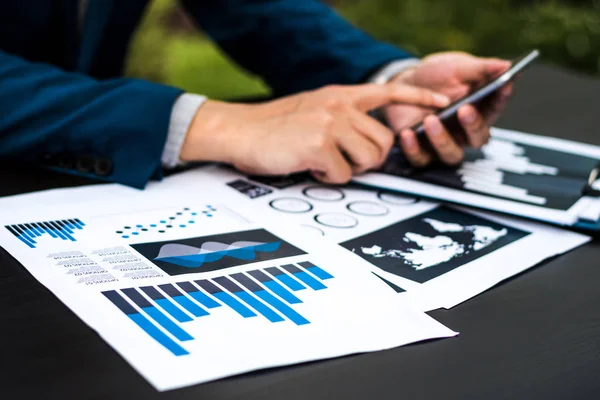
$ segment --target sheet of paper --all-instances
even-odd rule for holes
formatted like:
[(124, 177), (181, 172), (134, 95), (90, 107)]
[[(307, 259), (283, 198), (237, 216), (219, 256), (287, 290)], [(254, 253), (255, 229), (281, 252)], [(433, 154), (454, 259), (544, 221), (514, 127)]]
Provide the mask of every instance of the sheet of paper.
[[(62, 203), (68, 191), (41, 193), (33, 207), (21, 198), (2, 200), (10, 208), (0, 210), (0, 244), (84, 321), (98, 333), (158, 390), (168, 390), (253, 370), (361, 352), (381, 350), (425, 339), (454, 336), (453, 332), (422, 313), (409, 308), (355, 257), (337, 246), (316, 241), (308, 235), (299, 235), (280, 226), (250, 225), (226, 204), (196, 196), (177, 178), (152, 187), (143, 192), (108, 185), (99, 191), (95, 188), (74, 190), (71, 200), (81, 196), (76, 203)], [(204, 193), (214, 193), (208, 188), (203, 188)]]
[[(484, 148), (483, 155), (467, 161), (455, 173), (450, 170), (436, 170), (419, 172), (414, 179), (379, 173), (370, 173), (353, 179), (361, 184), (428, 197), (500, 212), (508, 212), (512, 214), (564, 225), (572, 225), (583, 215), (587, 217), (594, 214), (596, 209), (590, 211), (588, 199), (579, 196), (591, 170), (600, 158), (600, 147), (494, 128), (492, 135), (492, 141)], [(562, 188), (557, 192), (556, 187)]]
[[(588, 241), (589, 237), (557, 228), (518, 219), (445, 206), (383, 191), (367, 190), (360, 187), (334, 187), (321, 185), (309, 180), (303, 182), (287, 181), (262, 183), (221, 167), (210, 167), (176, 176), (182, 186), (194, 184), (215, 189), (229, 188), (229, 194), (223, 194), (228, 200), (246, 204), (254, 211), (245, 211), (255, 222), (270, 215), (284, 224), (295, 224), (302, 231), (331, 240), (368, 262), (372, 272), (386, 280), (400, 295), (422, 310), (427, 311), (442, 307), (450, 308), (531, 267), (548, 258), (572, 249)], [(220, 183), (220, 188), (215, 185), (211, 180)]]

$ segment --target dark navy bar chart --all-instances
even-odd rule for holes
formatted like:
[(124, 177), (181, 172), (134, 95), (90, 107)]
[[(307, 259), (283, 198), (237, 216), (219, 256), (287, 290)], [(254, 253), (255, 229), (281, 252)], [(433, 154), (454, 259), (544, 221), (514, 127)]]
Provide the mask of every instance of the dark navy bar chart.
[(85, 227), (85, 223), (76, 218), (74, 219), (57, 220), (53, 221), (36, 222), (8, 225), (4, 227), (30, 248), (36, 248), (38, 238), (46, 235), (54, 239), (67, 240), (75, 242), (75, 233)]
[(194, 339), (182, 325), (211, 315), (212, 309), (224, 308), (233, 311), (232, 316), (239, 318), (262, 318), (270, 323), (282, 323), (289, 322), (299, 326), (310, 324), (309, 320), (293, 308), (304, 302), (294, 293), (308, 288), (314, 291), (322, 290), (328, 287), (322, 282), (334, 278), (331, 274), (310, 262), (299, 263), (259, 269), (206, 279), (107, 291), (102, 294), (125, 314), (148, 335), (176, 356), (191, 354), (182, 345)]

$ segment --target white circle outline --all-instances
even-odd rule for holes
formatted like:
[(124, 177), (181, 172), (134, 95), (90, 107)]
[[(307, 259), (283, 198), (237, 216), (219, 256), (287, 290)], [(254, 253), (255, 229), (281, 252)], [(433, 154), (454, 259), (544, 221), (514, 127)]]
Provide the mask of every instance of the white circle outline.
[[(347, 204), (346, 208), (351, 212), (358, 215), (364, 216), (375, 217), (388, 215), (390, 213), (390, 209), (386, 206), (375, 202), (363, 200), (358, 200), (360, 201), (354, 201)], [(362, 203), (365, 204), (374, 205), (379, 207), (383, 207), (384, 211), (382, 214), (374, 214), (362, 213), (358, 211), (352, 209), (351, 206), (358, 203)]]
[[(304, 199), (292, 197), (283, 197), (275, 199), (274, 199), (269, 202), (270, 207), (280, 212), (282, 212), (294, 214), (300, 214), (307, 213), (313, 210), (314, 208), (312, 204)], [(306, 210), (302, 211), (291, 211), (279, 208), (276, 207), (273, 203), (274, 203), (282, 200), (293, 200), (298, 201), (304, 203), (310, 207)]]
[[(328, 227), (340, 229), (350, 229), (356, 227), (359, 223), (359, 221), (354, 217), (353, 216), (341, 213), (331, 212), (333, 213), (324, 213), (318, 214), (314, 216), (314, 220), (321, 225)], [(323, 222), (319, 221), (318, 217), (320, 217), (324, 215), (340, 215), (349, 218), (353, 220), (354, 224), (350, 226), (340, 226), (330, 225)]]
[[(336, 202), (344, 200), (346, 198), (346, 194), (340, 189), (327, 186), (323, 185), (313, 185), (307, 187), (302, 190), (303, 195), (311, 199), (320, 201), (329, 202)], [(325, 199), (309, 195), (307, 192), (312, 189), (327, 189), (336, 192), (342, 196), (338, 199), (329, 200), (331, 199)]]

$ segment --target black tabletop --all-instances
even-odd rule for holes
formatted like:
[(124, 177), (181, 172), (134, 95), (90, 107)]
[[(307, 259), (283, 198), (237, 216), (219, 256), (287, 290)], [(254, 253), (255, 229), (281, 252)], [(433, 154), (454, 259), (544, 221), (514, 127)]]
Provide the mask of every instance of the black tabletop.
[[(521, 399), (600, 399), (600, 245), (595, 241), (566, 255), (551, 260), (453, 309), (431, 312), (432, 316), (462, 334), (457, 338), (433, 341), (386, 351), (263, 371), (170, 392), (158, 393), (93, 331), (83, 323), (4, 251), (0, 248), (0, 398), (97, 399), (355, 399)], [(503, 127), (600, 144), (600, 81), (576, 76), (547, 66), (538, 66), (528, 71), (518, 84), (515, 97), (499, 123)], [(89, 181), (29, 169), (16, 172), (15, 166), (1, 166), (0, 171), (0, 196), (45, 188), (85, 184)]]

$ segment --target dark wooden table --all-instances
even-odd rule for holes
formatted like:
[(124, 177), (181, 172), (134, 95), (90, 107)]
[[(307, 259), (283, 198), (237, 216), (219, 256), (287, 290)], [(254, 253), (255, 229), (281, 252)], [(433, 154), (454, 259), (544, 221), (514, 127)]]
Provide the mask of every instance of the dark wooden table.
[[(6, 253), (0, 249), (0, 399), (42, 398), (47, 399), (289, 399), (600, 399), (600, 245), (595, 241), (575, 251), (550, 261), (495, 288), (449, 311), (435, 311), (431, 315), (462, 334), (457, 338), (430, 342), (386, 351), (254, 373), (175, 391), (158, 393), (114, 351)], [(499, 126), (600, 144), (600, 81), (574, 75), (547, 66), (538, 66), (527, 72), (518, 84), (517, 93)], [(31, 170), (16, 171), (15, 166), (2, 166), (0, 170), (0, 196), (39, 189), (90, 183), (84, 180)]]

